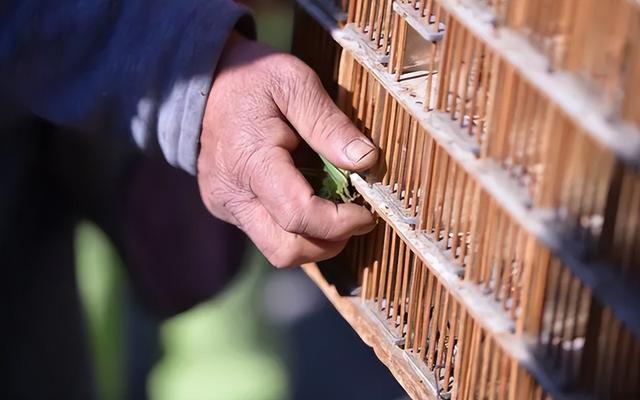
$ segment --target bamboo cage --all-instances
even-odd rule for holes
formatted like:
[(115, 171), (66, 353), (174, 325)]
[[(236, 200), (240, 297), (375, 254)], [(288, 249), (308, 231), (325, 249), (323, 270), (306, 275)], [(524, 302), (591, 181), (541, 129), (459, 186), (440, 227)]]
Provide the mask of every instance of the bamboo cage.
[(414, 399), (522, 399), (577, 398), (640, 399), (640, 2), (633, 0), (297, 0), (293, 52), (315, 69), (340, 107), (381, 150), (379, 167), (363, 176), (352, 174), (351, 181), (380, 222), (369, 235), (353, 238), (341, 256), (325, 265), (304, 265), (305, 270)]

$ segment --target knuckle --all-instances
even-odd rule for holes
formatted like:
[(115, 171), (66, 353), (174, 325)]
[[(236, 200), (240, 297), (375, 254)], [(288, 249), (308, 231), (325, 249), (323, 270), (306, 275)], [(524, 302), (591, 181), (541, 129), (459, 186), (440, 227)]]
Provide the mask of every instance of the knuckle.
[(291, 233), (300, 234), (300, 227), (302, 223), (301, 218), (296, 215), (291, 215), (290, 217), (289, 215), (287, 222), (283, 223), (283, 229), (288, 232)]
[(273, 64), (278, 74), (286, 77), (301, 78), (301, 77), (312, 78), (316, 75), (312, 68), (295, 56), (283, 53), (275, 55), (276, 59)]
[(311, 68), (301, 60), (294, 56), (283, 53), (277, 53), (270, 57), (269, 67), (266, 69), (272, 78), (279, 82), (295, 81), (302, 77), (315, 74)]
[(300, 211), (300, 208), (296, 206), (291, 206), (288, 211), (286, 206), (283, 211), (282, 216), (283, 221), (282, 228), (286, 231), (290, 233), (301, 234), (305, 233), (306, 229), (308, 226), (308, 222), (305, 216), (304, 212)]
[(298, 198), (287, 201), (283, 204), (280, 215), (282, 224), (280, 224), (285, 231), (296, 234), (303, 234), (308, 233), (310, 220), (307, 211), (310, 205), (308, 198)]
[(292, 92), (298, 101), (311, 106), (323, 106), (320, 104), (313, 104), (319, 102), (322, 98), (321, 91), (324, 90), (317, 74), (310, 68), (305, 66), (304, 70), (303, 68), (297, 69), (296, 74), (292, 74), (293, 84)]
[(313, 69), (308, 66), (301, 61), (296, 64), (294, 76), (297, 78), (297, 82), (305, 89), (314, 88), (314, 89), (320, 87), (320, 79)]
[(293, 56), (280, 54), (273, 64), (269, 76), (269, 87), (275, 98), (285, 105), (290, 105), (290, 103), (302, 103), (306, 104), (309, 100), (314, 98), (315, 91), (322, 87), (319, 78), (313, 69), (297, 58)]
[(287, 222), (284, 224), (283, 229), (288, 232), (296, 234), (303, 234), (307, 232), (308, 226), (308, 221), (304, 213), (299, 211), (289, 214), (287, 218)]

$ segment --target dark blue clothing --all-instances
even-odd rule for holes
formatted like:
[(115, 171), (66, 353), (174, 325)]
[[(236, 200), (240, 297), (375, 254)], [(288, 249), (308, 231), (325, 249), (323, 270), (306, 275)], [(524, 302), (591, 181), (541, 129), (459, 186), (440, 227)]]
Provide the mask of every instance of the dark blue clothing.
[(168, 162), (193, 174), (196, 168), (196, 159), (203, 112), (216, 64), (227, 37), (234, 26), (252, 36), (253, 26), (246, 9), (228, 0), (4, 0), (0, 4), (0, 103), (8, 103), (17, 109), (12, 113), (32, 114), (60, 127), (69, 128), (81, 132), (132, 137), (141, 148), (149, 148), (159, 144)]

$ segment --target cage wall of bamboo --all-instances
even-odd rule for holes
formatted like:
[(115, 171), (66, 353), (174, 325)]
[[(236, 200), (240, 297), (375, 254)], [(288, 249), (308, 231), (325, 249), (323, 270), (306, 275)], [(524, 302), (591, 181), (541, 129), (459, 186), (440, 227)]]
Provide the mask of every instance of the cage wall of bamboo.
[[(586, 398), (640, 398), (640, 94), (640, 3), (633, 0), (598, 1), (594, 0), (345, 0), (341, 1), (299, 0), (296, 12), (293, 52), (314, 67), (342, 110), (382, 150), (378, 167), (364, 176), (352, 175), (352, 182), (381, 223), (367, 236), (354, 238), (334, 263), (342, 278), (311, 265), (305, 267), (345, 317), (378, 354), (413, 398), (499, 399)], [(332, 287), (349, 287), (346, 293)]]

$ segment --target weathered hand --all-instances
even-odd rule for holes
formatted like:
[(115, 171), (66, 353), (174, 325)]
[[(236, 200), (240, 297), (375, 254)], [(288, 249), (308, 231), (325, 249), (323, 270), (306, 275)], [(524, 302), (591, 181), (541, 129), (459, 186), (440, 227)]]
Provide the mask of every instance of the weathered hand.
[(358, 131), (333, 103), (324, 90), (319, 79), (311, 69), (293, 56), (278, 53), (261, 44), (234, 36), (222, 56), (205, 111), (198, 164), (198, 179), (202, 198), (210, 212), (217, 217), (240, 227), (275, 266), (282, 267), (331, 258), (341, 251), (349, 237), (370, 231), (375, 226), (371, 213), (364, 208), (354, 204), (336, 204), (315, 196), (312, 188), (293, 164), (291, 154), (302, 138), (316, 151), (341, 168), (358, 171), (369, 169), (377, 160), (377, 151), (368, 139)]

